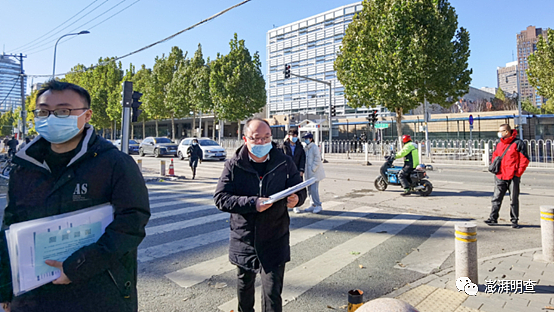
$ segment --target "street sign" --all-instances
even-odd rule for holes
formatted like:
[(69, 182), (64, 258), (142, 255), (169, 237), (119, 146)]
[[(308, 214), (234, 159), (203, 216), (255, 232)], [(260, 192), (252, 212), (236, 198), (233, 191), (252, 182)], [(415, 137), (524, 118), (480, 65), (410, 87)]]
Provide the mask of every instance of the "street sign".
[(473, 124), (470, 124), (470, 130), (473, 130)]
[(472, 126), (473, 124), (473, 122), (474, 120), (472, 115), (469, 115), (469, 125)]
[(514, 121), (515, 125), (518, 125), (527, 124), (527, 117), (523, 116), (520, 117), (522, 118), (518, 117), (514, 117)]
[(377, 123), (374, 125), (375, 129), (385, 129), (389, 127), (389, 124), (387, 123)]

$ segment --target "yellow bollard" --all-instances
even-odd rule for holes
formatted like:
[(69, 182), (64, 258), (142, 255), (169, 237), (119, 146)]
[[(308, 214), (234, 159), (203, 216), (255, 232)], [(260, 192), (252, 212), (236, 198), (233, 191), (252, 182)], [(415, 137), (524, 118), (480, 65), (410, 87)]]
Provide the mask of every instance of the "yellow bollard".
[(348, 312), (353, 312), (355, 311), (363, 305), (363, 291), (359, 290), (350, 290), (348, 293)]
[(138, 159), (137, 161), (137, 165), (138, 165), (140, 171), (142, 172), (142, 159)]
[(165, 171), (165, 166), (166, 162), (162, 160), (160, 163), (161, 167), (160, 168), (160, 174), (161, 176), (165, 176), (166, 170)]

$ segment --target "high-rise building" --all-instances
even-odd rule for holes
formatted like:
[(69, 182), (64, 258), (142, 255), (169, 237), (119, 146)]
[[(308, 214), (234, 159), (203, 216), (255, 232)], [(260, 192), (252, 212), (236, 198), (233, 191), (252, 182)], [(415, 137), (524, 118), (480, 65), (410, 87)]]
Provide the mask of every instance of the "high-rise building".
[[(295, 113), (325, 115), (329, 114), (329, 89), (327, 85), (292, 76), (286, 80), (283, 73), (285, 64), (291, 65), (291, 73), (325, 81), (331, 81), (333, 86), (332, 90), (333, 98), (332, 103), (336, 108), (336, 115), (344, 115), (356, 112), (347, 105), (344, 95), (344, 88), (337, 79), (334, 69), (334, 62), (347, 26), (352, 20), (354, 15), (362, 9), (361, 2), (356, 2), (267, 31), (267, 97), (268, 116), (293, 114)], [(363, 113), (363, 109), (358, 109), (359, 113)]]
[(528, 68), (528, 61), (527, 63), (528, 56), (532, 54), (537, 49), (536, 44), (538, 41), (540, 35), (547, 39), (547, 30), (533, 26), (528, 26), (528, 28), (517, 35), (518, 64), (520, 79), (520, 90), (522, 95), (521, 99), (529, 99), (535, 106), (539, 107), (546, 102), (545, 98), (537, 94), (536, 91), (529, 83), (526, 72)]
[[(0, 112), (11, 111), (21, 106), (22, 101), (21, 96), (20, 69), (20, 64), (13, 59), (3, 54), (0, 54)], [(23, 86), (26, 87), (26, 78), (25, 76)]]
[(507, 63), (505, 67), (497, 67), (497, 76), (498, 88), (499, 88), (506, 93), (511, 94), (517, 93), (517, 76), (516, 74), (518, 61)]

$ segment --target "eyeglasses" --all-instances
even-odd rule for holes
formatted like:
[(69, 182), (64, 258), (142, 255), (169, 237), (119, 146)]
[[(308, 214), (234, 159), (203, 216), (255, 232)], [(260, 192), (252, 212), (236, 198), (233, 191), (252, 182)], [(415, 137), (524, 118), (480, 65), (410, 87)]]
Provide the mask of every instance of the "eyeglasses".
[(267, 137), (263, 138), (255, 138), (247, 136), (245, 136), (246, 138), (252, 142), (257, 143), (258, 141), (262, 143), (271, 141), (272, 140), (272, 136)]
[(63, 108), (59, 109), (51, 110), (42, 109), (38, 109), (33, 111), (35, 118), (37, 118), (41, 119), (48, 118), (52, 113), (55, 117), (62, 118), (66, 118), (70, 116), (72, 111), (77, 110), (89, 110), (89, 108), (80, 108), (72, 109)]

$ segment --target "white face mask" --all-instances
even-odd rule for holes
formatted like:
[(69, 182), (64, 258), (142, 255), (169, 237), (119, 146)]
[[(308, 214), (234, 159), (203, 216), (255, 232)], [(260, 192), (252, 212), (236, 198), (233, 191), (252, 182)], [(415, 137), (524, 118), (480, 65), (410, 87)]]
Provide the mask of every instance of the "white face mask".
[(503, 138), (503, 136), (502, 132), (498, 132), (497, 135), (499, 139)]

